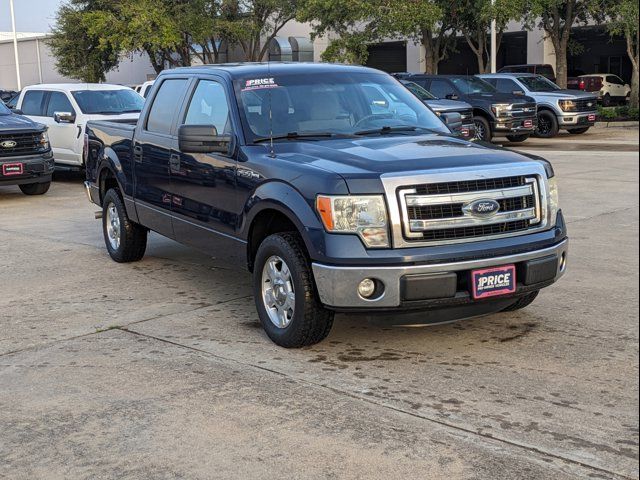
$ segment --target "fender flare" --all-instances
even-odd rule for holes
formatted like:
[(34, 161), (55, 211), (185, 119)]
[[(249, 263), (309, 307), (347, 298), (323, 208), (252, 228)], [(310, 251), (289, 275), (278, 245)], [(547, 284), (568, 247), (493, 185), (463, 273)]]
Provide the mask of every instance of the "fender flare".
[(122, 165), (117, 155), (114, 150), (108, 147), (104, 149), (97, 171), (96, 182), (100, 192), (100, 199), (102, 202), (102, 197), (105, 192), (103, 192), (103, 181), (105, 172), (109, 171), (115, 178), (123, 195), (125, 195), (126, 178), (123, 171)]

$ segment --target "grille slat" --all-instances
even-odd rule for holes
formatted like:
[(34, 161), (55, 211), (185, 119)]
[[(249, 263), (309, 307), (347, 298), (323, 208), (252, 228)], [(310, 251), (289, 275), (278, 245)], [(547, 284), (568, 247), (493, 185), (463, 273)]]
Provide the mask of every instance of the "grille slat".
[(417, 194), (422, 195), (431, 195), (475, 192), (500, 189), (522, 186), (526, 185), (526, 178), (523, 176), (512, 177), (476, 180), (419, 185), (408, 187), (415, 189)]
[(467, 227), (444, 229), (428, 231), (424, 231), (422, 240), (432, 241), (443, 240), (465, 239), (489, 236), (493, 235), (523, 231), (527, 230), (530, 225), (529, 220), (522, 220), (512, 222), (490, 225)]
[(44, 152), (46, 149), (41, 145), (40, 141), (42, 133), (38, 132), (28, 132), (30, 133), (14, 134), (0, 134), (0, 146), (4, 142), (11, 141), (16, 142), (16, 146), (11, 148), (6, 148), (0, 147), (0, 156), (13, 156)]

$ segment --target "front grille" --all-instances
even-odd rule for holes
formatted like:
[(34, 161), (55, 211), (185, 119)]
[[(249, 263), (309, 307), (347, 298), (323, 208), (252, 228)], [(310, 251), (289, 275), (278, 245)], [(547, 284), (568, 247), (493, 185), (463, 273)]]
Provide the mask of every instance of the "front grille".
[(460, 112), (463, 124), (466, 123), (467, 123), (473, 119), (473, 111), (471, 110), (465, 110)]
[[(538, 178), (523, 176), (511, 176), (418, 185), (399, 189), (400, 203), (403, 209), (403, 232), (405, 240), (412, 242), (424, 242), (472, 240), (507, 234), (514, 234), (540, 225), (542, 212), (540, 206), (541, 199), (539, 195)], [(481, 209), (486, 203), (498, 206), (495, 210), (489, 211)]]
[(430, 184), (424, 185), (420, 185), (409, 187), (415, 189), (417, 194), (422, 195), (433, 195), (459, 193), (474, 192), (510, 188), (526, 185), (526, 178), (523, 176), (512, 177), (474, 180)]
[[(31, 133), (0, 134), (0, 157), (25, 155), (41, 153), (47, 150), (41, 144), (42, 132), (29, 132)], [(7, 142), (15, 142), (15, 146), (10, 148), (4, 147), (3, 144), (7, 144)]]
[(536, 115), (537, 111), (537, 104), (533, 103), (529, 103), (527, 104), (514, 104), (512, 112), (512, 116), (516, 118), (527, 117), (531, 117)]
[(579, 112), (587, 112), (594, 111), (597, 109), (596, 104), (596, 99), (594, 98), (595, 99), (590, 99), (576, 100), (575, 103), (576, 106), (574, 111)]

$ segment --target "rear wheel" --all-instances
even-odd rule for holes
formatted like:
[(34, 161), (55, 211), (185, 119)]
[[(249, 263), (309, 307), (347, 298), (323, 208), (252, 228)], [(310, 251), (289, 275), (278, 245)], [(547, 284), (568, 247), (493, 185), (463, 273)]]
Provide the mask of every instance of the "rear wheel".
[(490, 142), (492, 138), (491, 128), (489, 123), (484, 117), (480, 116), (474, 116), (475, 131), (476, 129), (475, 138), (481, 141)]
[(604, 95), (602, 101), (603, 106), (608, 107), (612, 105), (612, 101), (611, 97), (609, 93), (608, 93)]
[(51, 182), (44, 183), (39, 183), (20, 185), (18, 186), (25, 195), (42, 195), (46, 193), (50, 188)]
[(507, 137), (506, 137), (510, 142), (515, 143), (520, 143), (525, 141), (531, 136), (528, 134), (524, 134), (520, 135), (507, 135)]
[(520, 310), (525, 308), (532, 304), (539, 294), (539, 290), (538, 290), (521, 297), (511, 305), (503, 310), (503, 312), (510, 312)]
[(547, 110), (543, 110), (538, 113), (538, 124), (535, 133), (536, 136), (540, 138), (550, 138), (554, 137), (558, 134), (559, 130), (558, 120), (553, 112)]
[(323, 308), (316, 294), (313, 281), (313, 275), (301, 239), (297, 233), (279, 233), (267, 237), (258, 248), (254, 268), (253, 281), (255, 302), (259, 317), (264, 329), (271, 340), (278, 345), (287, 348), (297, 348), (318, 343), (328, 336), (333, 323), (334, 313)]
[(140, 260), (144, 255), (147, 243), (147, 229), (131, 221), (128, 216), (118, 190), (114, 189), (109, 189), (105, 195), (103, 202), (103, 233), (107, 249), (112, 259), (117, 262), (122, 263), (134, 262)]
[(578, 135), (586, 133), (590, 128), (591, 127), (581, 127), (583, 128), (567, 129), (568, 133), (575, 135)]

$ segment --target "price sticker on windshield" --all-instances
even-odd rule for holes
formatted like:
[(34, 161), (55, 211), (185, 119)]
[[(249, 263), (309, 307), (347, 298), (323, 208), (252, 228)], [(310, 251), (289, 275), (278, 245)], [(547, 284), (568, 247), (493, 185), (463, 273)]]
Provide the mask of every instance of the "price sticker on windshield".
[(280, 86), (276, 82), (274, 78), (259, 78), (257, 79), (249, 79), (245, 81), (245, 85), (242, 91), (245, 91), (263, 89), (277, 88)]

